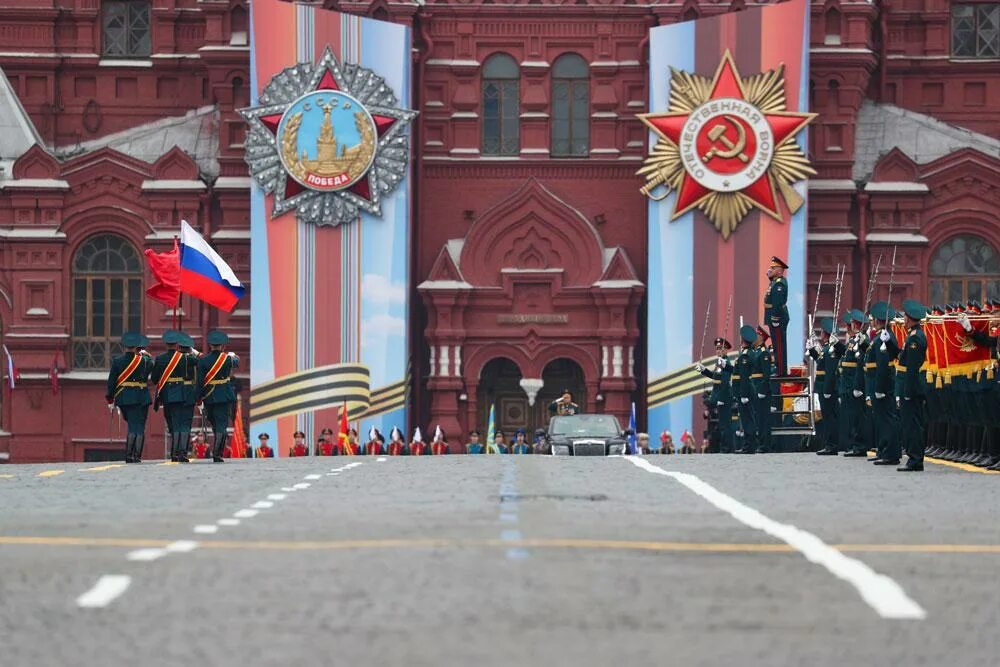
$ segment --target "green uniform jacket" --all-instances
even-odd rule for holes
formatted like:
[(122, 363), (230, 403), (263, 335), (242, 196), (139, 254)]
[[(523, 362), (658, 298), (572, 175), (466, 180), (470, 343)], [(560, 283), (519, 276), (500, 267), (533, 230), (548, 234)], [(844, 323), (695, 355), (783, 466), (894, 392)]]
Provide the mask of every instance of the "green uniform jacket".
[(867, 334), (861, 333), (855, 349), (855, 360), (857, 364), (852, 375), (852, 379), (851, 390), (858, 390), (865, 394), (866, 388), (865, 365), (870, 344)]
[(117, 380), (120, 374), (125, 371), (132, 362), (136, 354), (131, 352), (126, 353), (115, 357), (112, 362), (107, 381), (106, 399), (118, 406), (148, 406), (151, 402), (148, 386), (148, 382), (153, 365), (153, 361), (146, 355), (140, 355), (140, 362), (125, 381), (126, 385), (116, 392)]
[(750, 349), (741, 349), (736, 358), (734, 372), (731, 378), (733, 390), (733, 395), (735, 399), (746, 398), (756, 398), (756, 393), (751, 382), (750, 376), (753, 372), (753, 359), (754, 351)]
[(898, 356), (901, 369), (905, 369), (901, 387), (903, 399), (912, 399), (922, 396), (924, 392), (924, 384), (921, 377), (921, 367), (926, 360), (927, 340), (920, 324), (916, 324), (910, 331), (902, 349), (897, 346), (894, 336), (887, 344), (887, 348), (892, 349)]
[(714, 382), (709, 398), (712, 405), (717, 405), (718, 403), (731, 404), (733, 400), (732, 383), (731, 379), (733, 375), (733, 362), (725, 357), (725, 363), (721, 367), (717, 361), (714, 369), (705, 369), (700, 373), (705, 377), (710, 379)]
[[(171, 403), (180, 404), (187, 403), (190, 397), (194, 395), (194, 383), (197, 378), (197, 371), (198, 359), (193, 355), (181, 353), (181, 357), (177, 365), (171, 373), (157, 399), (160, 404)], [(156, 356), (152, 371), (151, 380), (154, 387), (160, 382), (174, 353), (172, 350)], [(192, 398), (189, 403), (195, 403)]]
[[(893, 346), (889, 344), (895, 341), (885, 343), (886, 350), (882, 350), (883, 345), (879, 337), (881, 330), (873, 337), (873, 341), (869, 348), (869, 357), (874, 359), (875, 367), (872, 373), (872, 388), (869, 397), (875, 399), (875, 392), (891, 396), (895, 394), (895, 369), (893, 362), (897, 356)], [(893, 335), (890, 329), (890, 337)]]
[(767, 396), (771, 396), (770, 381), (773, 366), (771, 351), (766, 346), (761, 346), (753, 351), (751, 358), (752, 362), (752, 366), (751, 381), (754, 393), (752, 398), (757, 398), (758, 393)]
[(776, 277), (771, 282), (764, 298), (764, 315), (765, 323), (772, 326), (784, 326), (788, 324), (789, 318), (786, 302), (787, 302), (788, 286), (787, 280), (783, 277)]
[[(232, 386), (231, 377), (232, 371), (238, 367), (238, 358), (227, 356), (219, 371), (212, 380), (213, 384), (206, 386), (199, 384), (198, 398), (206, 405), (222, 403), (231, 403), (236, 401), (236, 393)], [(207, 353), (199, 359), (197, 370), (199, 381), (202, 383), (220, 355), (226, 354), (216, 350)]]

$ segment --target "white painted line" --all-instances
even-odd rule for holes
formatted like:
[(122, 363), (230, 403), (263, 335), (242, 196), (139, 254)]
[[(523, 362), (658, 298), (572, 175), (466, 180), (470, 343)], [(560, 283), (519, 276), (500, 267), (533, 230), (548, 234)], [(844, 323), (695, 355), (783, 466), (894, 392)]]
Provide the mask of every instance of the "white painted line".
[(127, 553), (126, 558), (131, 561), (146, 562), (153, 561), (164, 556), (168, 553), (166, 549), (162, 548), (145, 548), (132, 551)]
[(125, 592), (130, 587), (131, 577), (124, 575), (102, 575), (92, 588), (77, 598), (76, 603), (80, 608), (103, 608)]
[(282, 487), (282, 489), (281, 490), (285, 492), (291, 492), (295, 491), (295, 488), (291, 487)]
[(253, 508), (258, 509), (265, 509), (273, 507), (274, 503), (270, 501), (258, 501), (252, 505)]
[(860, 560), (848, 557), (836, 549), (826, 544), (818, 537), (793, 525), (780, 523), (769, 518), (758, 511), (721, 492), (692, 474), (664, 470), (644, 459), (636, 457), (624, 457), (636, 466), (651, 473), (662, 475), (674, 479), (713, 505), (747, 526), (754, 528), (784, 542), (801, 553), (810, 562), (823, 566), (834, 576), (851, 584), (866, 602), (883, 618), (920, 620), (926, 618), (926, 611), (908, 596), (899, 584), (888, 576), (879, 574)]
[(521, 560), (525, 559), (529, 557), (529, 553), (527, 550), (519, 548), (511, 548), (506, 551), (506, 558), (510, 560)]
[(309, 480), (316, 480), (321, 479), (321, 475), (317, 474), (311, 474), (305, 476), (304, 479)]
[(295, 490), (296, 489), (304, 489), (308, 488), (312, 485), (308, 483), (298, 483), (294, 485)]
[(199, 544), (197, 541), (185, 540), (178, 540), (167, 545), (166, 550), (172, 553), (186, 553), (192, 551), (197, 548)]
[(387, 458), (385, 457), (379, 457), (375, 460), (378, 462), (383, 462), (387, 460)]
[(288, 496), (285, 494), (274, 493), (276, 494), (271, 494), (266, 497), (270, 500), (277, 501), (279, 501), (284, 499)]
[(507, 541), (519, 541), (522, 539), (522, 535), (520, 531), (516, 530), (503, 530), (500, 536), (502, 540)]
[(236, 518), (251, 518), (257, 515), (260, 511), (253, 509), (243, 509), (234, 513), (233, 516)]
[(517, 522), (518, 518), (516, 514), (506, 512), (499, 515), (499, 520), (507, 522)]
[(240, 524), (240, 520), (233, 518), (224, 518), (217, 521), (218, 525), (223, 526), (236, 526)]
[(204, 525), (197, 525), (193, 528), (193, 532), (201, 534), (214, 534), (219, 530), (217, 525)]

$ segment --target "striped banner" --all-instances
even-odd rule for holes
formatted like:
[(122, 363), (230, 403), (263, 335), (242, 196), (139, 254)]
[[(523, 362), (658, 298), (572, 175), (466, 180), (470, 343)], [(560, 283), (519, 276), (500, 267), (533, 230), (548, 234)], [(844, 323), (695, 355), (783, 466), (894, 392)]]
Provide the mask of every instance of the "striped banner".
[[(713, 306), (707, 341), (721, 334), (738, 347), (737, 325), (741, 314), (748, 324), (762, 324), (764, 295), (769, 281), (765, 274), (771, 255), (782, 256), (790, 266), (788, 307), (791, 315), (787, 338), (791, 342), (804, 339), (806, 232), (806, 206), (780, 222), (752, 209), (726, 241), (700, 211), (693, 209), (671, 222), (676, 192), (661, 201), (648, 202), (648, 308), (647, 395), (649, 432), (699, 430), (701, 405), (690, 397), (700, 390), (700, 381), (693, 374), (692, 360), (702, 352), (695, 347), (700, 344), (704, 323), (704, 308), (710, 300)], [(672, 69), (713, 77), (727, 48), (743, 78), (784, 65), (787, 110), (805, 112), (808, 102), (808, 4), (801, 0), (650, 29), (650, 112), (667, 111), (670, 96)], [(729, 296), (733, 295), (733, 313), (728, 331), (722, 331)], [(806, 130), (796, 138), (801, 148), (806, 149)], [(799, 195), (806, 197), (806, 182), (794, 186)]]
[[(252, 257), (251, 280), (251, 438), (268, 431), (277, 455), (288, 455), (294, 431), (301, 430), (313, 442), (322, 428), (337, 426), (339, 408), (347, 401), (350, 419), (363, 422), (355, 425), (361, 433), (373, 426), (387, 434), (394, 425), (405, 429), (408, 370), (409, 177), (392, 193), (381, 198), (382, 217), (362, 213), (355, 222), (332, 227), (300, 223), (292, 212), (272, 218), (272, 197), (253, 185), (251, 203)], [(261, 92), (274, 75), (299, 62), (316, 62), (328, 46), (340, 63), (367, 67), (383, 77), (403, 107), (411, 106), (410, 58), (411, 36), (408, 27), (277, 0), (254, 0), (251, 6), (251, 52), (252, 106), (258, 105)]]

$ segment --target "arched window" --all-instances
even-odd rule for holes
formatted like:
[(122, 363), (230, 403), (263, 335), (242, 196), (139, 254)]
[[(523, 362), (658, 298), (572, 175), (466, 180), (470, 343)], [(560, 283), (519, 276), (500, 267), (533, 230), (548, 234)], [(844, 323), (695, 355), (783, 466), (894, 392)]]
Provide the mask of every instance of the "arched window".
[(829, 45), (840, 45), (842, 42), (841, 31), (842, 33), (842, 13), (835, 7), (831, 6), (827, 11), (825, 15), (825, 27), (824, 44)]
[(230, 44), (244, 46), (248, 44), (248, 15), (246, 9), (240, 5), (234, 5), (230, 14)]
[(487, 155), (518, 155), (520, 150), (519, 123), (519, 65), (510, 55), (500, 53), (490, 56), (483, 65), (482, 94), (483, 118), (482, 123), (482, 154)]
[(590, 118), (589, 97), (589, 69), (585, 60), (577, 54), (566, 54), (559, 57), (552, 66), (552, 135), (551, 154), (555, 156), (587, 156), (589, 152), (589, 122)]
[(930, 267), (929, 297), (932, 304), (942, 304), (956, 302), (965, 302), (969, 300), (1000, 299), (1000, 259), (995, 248), (983, 238), (972, 235), (961, 235), (953, 237), (938, 247), (934, 254)]
[(74, 256), (72, 265), (73, 283), (73, 367), (80, 369), (108, 369), (113, 356), (122, 352), (119, 338), (127, 330), (141, 331), (142, 327), (142, 290), (143, 270), (138, 251), (125, 239), (112, 233), (91, 237), (81, 245)]

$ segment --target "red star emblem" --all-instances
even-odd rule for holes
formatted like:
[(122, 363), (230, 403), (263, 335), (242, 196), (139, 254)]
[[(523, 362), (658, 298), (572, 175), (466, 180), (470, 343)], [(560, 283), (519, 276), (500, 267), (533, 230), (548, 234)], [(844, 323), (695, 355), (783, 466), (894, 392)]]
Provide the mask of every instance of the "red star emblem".
[[(381, 138), (392, 126), (398, 120), (393, 117), (371, 114), (375, 124), (377, 136)], [(371, 189), (369, 180), (366, 176), (346, 190), (367, 200), (371, 201)], [(320, 90), (340, 90), (331, 70), (327, 69), (312, 92)], [(284, 115), (284, 112), (259, 117), (259, 119), (263, 126), (276, 136), (279, 125)], [(292, 178), (285, 178), (285, 186), (284, 199), (288, 199), (304, 191), (306, 188)]]
[[(711, 83), (709, 97), (702, 105), (691, 111), (642, 114), (638, 116), (657, 136), (677, 146), (681, 153), (684, 171), (677, 193), (672, 220), (721, 192), (735, 192), (759, 209), (778, 220), (783, 217), (779, 209), (774, 175), (769, 167), (775, 148), (790, 137), (794, 137), (816, 115), (809, 113), (781, 112), (763, 112), (747, 102), (747, 93), (731, 55), (727, 49)], [(709, 103), (722, 99), (729, 108), (741, 108), (745, 114), (729, 113)], [(719, 183), (715, 189), (705, 181)], [(696, 122), (701, 118), (707, 119), (704, 123)]]

